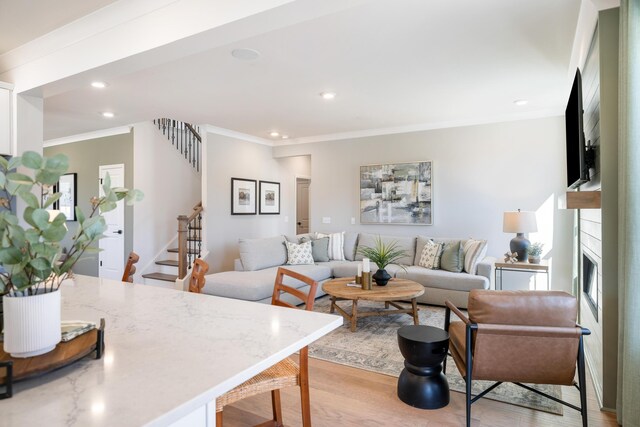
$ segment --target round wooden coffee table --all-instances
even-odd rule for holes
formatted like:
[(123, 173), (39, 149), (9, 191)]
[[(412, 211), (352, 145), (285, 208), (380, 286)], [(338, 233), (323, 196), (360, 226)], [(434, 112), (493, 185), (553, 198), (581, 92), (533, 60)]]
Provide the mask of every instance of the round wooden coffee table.
[[(360, 287), (348, 286), (346, 284), (354, 281), (354, 276), (326, 281), (323, 285), (324, 292), (331, 296), (331, 313), (337, 312), (350, 322), (352, 332), (356, 332), (357, 318), (363, 317), (405, 313), (413, 315), (415, 325), (419, 325), (418, 310), (416, 298), (425, 292), (424, 286), (410, 280), (394, 278), (390, 280), (386, 286), (373, 285), (371, 290), (364, 290)], [(358, 312), (358, 300), (377, 301), (385, 303), (385, 311)], [(352, 300), (351, 315), (336, 303), (340, 300)], [(398, 301), (411, 300), (411, 308), (406, 308), (398, 304)], [(391, 305), (395, 309), (389, 309)]]

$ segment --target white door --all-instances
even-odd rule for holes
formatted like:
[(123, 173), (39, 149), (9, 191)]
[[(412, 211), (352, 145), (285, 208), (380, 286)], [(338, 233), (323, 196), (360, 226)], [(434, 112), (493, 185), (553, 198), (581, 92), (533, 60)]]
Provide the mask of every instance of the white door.
[(309, 233), (309, 193), (310, 179), (296, 178), (297, 189), (296, 190), (296, 234), (302, 234)]
[[(107, 229), (104, 234), (106, 236), (99, 241), (99, 246), (102, 250), (99, 254), (99, 277), (118, 280), (122, 278), (125, 257), (124, 250), (124, 199), (117, 203), (117, 208), (104, 214), (104, 217), (107, 225)], [(102, 198), (104, 194), (102, 187), (103, 180), (108, 172), (111, 180), (111, 187), (124, 187), (124, 164), (118, 164), (116, 165), (103, 165), (99, 166), (99, 194)]]

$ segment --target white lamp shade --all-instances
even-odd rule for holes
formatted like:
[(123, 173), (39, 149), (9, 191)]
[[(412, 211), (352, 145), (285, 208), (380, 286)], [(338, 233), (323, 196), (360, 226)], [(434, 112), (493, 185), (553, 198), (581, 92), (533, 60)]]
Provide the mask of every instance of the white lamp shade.
[(522, 211), (515, 211), (513, 212), (504, 212), (503, 229), (504, 233), (522, 233), (537, 232), (536, 212)]

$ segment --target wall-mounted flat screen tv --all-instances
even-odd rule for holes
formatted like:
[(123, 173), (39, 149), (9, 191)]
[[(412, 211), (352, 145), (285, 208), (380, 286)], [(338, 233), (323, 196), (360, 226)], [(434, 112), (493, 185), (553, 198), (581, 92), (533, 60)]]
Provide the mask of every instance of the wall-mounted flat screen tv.
[(580, 71), (579, 68), (576, 72), (568, 103), (565, 112), (566, 134), (566, 158), (567, 180), (567, 186), (572, 189), (577, 187), (590, 180), (589, 169), (585, 161), (585, 156), (586, 150), (583, 126), (583, 117), (582, 84)]

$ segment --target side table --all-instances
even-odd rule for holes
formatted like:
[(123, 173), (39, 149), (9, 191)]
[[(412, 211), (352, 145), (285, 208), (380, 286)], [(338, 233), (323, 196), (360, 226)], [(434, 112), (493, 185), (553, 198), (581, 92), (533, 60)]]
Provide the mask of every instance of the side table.
[(496, 286), (496, 290), (503, 290), (503, 274), (505, 271), (535, 274), (534, 279), (534, 284), (537, 285), (537, 274), (541, 273), (546, 275), (546, 290), (550, 290), (549, 270), (548, 261), (544, 260), (539, 264), (534, 264), (526, 262), (507, 263), (505, 262), (495, 262), (495, 275), (494, 277)]
[(442, 364), (447, 356), (449, 345), (449, 334), (445, 331), (436, 327), (421, 325), (408, 325), (401, 327), (398, 331), (398, 341), (400, 350), (405, 360), (405, 366), (398, 379), (397, 393), (400, 400), (409, 405), (423, 409), (437, 409), (449, 405), (450, 395), (448, 381), (442, 370)]

